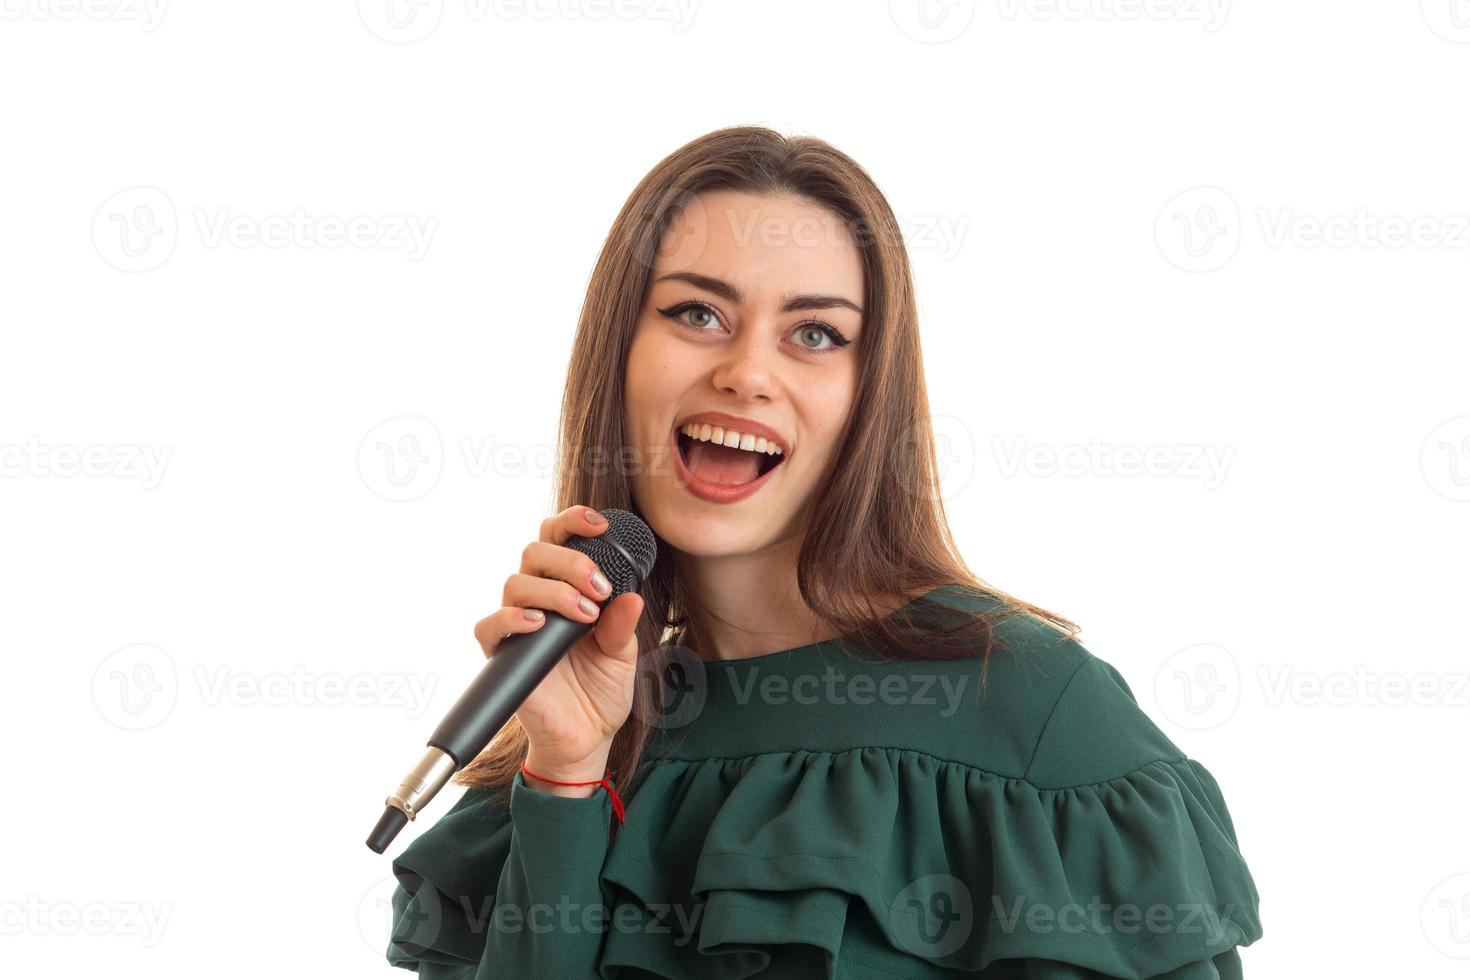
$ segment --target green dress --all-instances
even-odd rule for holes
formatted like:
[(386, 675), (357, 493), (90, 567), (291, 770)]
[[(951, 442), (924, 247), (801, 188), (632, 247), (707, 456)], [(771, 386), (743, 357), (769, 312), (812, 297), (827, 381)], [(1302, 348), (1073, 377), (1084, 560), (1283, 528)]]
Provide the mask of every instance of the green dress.
[[(610, 844), (611, 796), (600, 787), (590, 798), (555, 797), (516, 777), (507, 789), (471, 789), (392, 861), (397, 880), (388, 961), (426, 978), (551, 980), (795, 978), (837, 980), (960, 977), (1055, 980), (1109, 977), (1195, 980), (1242, 977), (1238, 948), (1261, 938), (1257, 893), (1218, 784), (1201, 764), (1185, 756), (1142, 711), (1118, 670), (1034, 617), (1017, 615), (996, 626), (997, 646), (982, 685), (980, 659), (880, 661), (830, 640), (733, 662), (686, 662), (680, 703), (657, 728), (633, 779), (616, 780), (627, 808)], [(977, 610), (996, 601), (956, 585), (929, 594)]]

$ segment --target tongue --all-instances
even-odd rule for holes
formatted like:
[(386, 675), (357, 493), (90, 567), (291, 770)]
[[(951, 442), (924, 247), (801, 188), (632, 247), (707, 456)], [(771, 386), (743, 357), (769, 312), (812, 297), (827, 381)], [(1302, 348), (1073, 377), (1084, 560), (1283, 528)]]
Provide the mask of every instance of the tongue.
[(688, 452), (687, 461), (690, 471), (702, 481), (714, 484), (735, 485), (747, 483), (757, 478), (761, 457), (760, 453), (704, 442), (694, 442)]

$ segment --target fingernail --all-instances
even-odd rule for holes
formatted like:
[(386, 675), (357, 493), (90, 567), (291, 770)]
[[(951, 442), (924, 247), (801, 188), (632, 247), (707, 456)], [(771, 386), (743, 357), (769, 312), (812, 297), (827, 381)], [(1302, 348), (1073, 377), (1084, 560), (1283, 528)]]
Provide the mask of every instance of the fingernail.
[(600, 607), (587, 597), (583, 596), (579, 598), (579, 606), (583, 612), (589, 615), (594, 615), (598, 613)]
[(589, 579), (595, 590), (601, 593), (605, 593), (609, 592), (611, 587), (609, 582), (604, 575), (595, 571), (590, 574)]
[(544, 618), (544, 614), (542, 611), (535, 609), (524, 609), (523, 614), (526, 619), (532, 621), (539, 621)]
[(599, 512), (590, 508), (586, 508), (585, 515), (588, 521), (595, 524), (603, 523), (606, 519)]

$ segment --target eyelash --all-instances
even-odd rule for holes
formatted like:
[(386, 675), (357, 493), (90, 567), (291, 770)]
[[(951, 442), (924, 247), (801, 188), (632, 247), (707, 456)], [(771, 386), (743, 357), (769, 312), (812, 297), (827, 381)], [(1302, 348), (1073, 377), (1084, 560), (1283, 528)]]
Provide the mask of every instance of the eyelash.
[[(820, 354), (830, 354), (847, 346), (852, 342), (832, 325), (818, 319), (813, 319), (799, 323), (795, 329), (810, 326), (818, 327), (835, 345), (826, 349), (802, 347), (804, 351)], [(665, 309), (658, 309), (659, 313), (677, 321), (683, 314), (695, 309), (704, 310), (717, 317), (716, 311), (707, 304), (697, 301), (687, 301)], [(685, 323), (689, 328), (698, 331), (707, 329)]]

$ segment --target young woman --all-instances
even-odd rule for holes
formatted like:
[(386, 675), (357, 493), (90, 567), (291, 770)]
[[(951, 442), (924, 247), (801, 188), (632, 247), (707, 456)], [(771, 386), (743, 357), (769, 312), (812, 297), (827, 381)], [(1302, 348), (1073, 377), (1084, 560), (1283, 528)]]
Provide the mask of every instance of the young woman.
[[(1072, 623), (985, 585), (955, 552), (940, 499), (910, 271), (894, 215), (868, 174), (823, 141), (744, 126), (713, 132), (675, 151), (642, 180), (616, 220), (592, 276), (564, 389), (557, 514), (544, 522), (505, 586), (501, 606), (474, 630), (487, 656), (506, 635), (538, 629), (545, 609), (594, 625), (476, 761), (456, 775), (465, 795), (397, 857), (390, 962), (430, 978), (936, 978), (1240, 977), (1239, 947), (1261, 937), (1256, 891), (1217, 783), (1145, 717), (1120, 673), (1076, 643)], [(591, 561), (564, 542), (606, 529), (590, 502), (637, 512), (660, 538), (657, 564), (644, 589), (611, 600)]]

